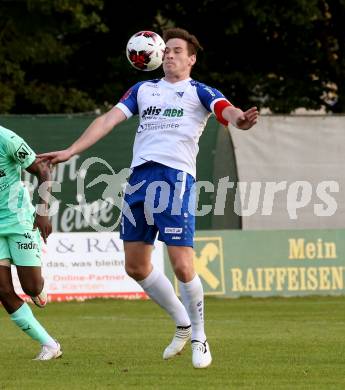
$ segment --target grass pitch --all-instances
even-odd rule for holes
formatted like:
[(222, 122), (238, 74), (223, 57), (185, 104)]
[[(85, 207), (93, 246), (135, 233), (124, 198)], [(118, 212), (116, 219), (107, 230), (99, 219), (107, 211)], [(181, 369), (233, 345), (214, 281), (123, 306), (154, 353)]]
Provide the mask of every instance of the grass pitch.
[(0, 343), (0, 389), (40, 390), (63, 389), (120, 389), (198, 389), (260, 389), (265, 390), (294, 389), (313, 389), (317, 390), (345, 389), (345, 297), (312, 298), (240, 299), (236, 300), (220, 299), (206, 299), (206, 327), (214, 362), (208, 369), (196, 370), (192, 368), (190, 346), (180, 356), (168, 361), (162, 361), (162, 352), (174, 333), (174, 325), (161, 309), (150, 301), (93, 300), (82, 303), (51, 303), (43, 310), (33, 308), (36, 316), (61, 343), (64, 351), (63, 358), (47, 362), (30, 361), (38, 351), (38, 346), (12, 324), (4, 310), (0, 311), (1, 336)]

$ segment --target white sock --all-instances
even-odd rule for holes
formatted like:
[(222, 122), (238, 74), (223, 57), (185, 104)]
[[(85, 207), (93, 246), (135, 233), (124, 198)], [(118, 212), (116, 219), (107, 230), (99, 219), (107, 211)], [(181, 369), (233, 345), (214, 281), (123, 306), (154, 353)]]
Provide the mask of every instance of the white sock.
[(137, 281), (139, 284), (149, 296), (149, 297), (164, 309), (172, 317), (176, 324), (176, 326), (189, 326), (191, 322), (188, 316), (186, 309), (182, 303), (176, 295), (172, 285), (168, 278), (161, 272), (157, 269), (153, 268), (152, 272), (142, 281)]
[(179, 286), (182, 300), (187, 310), (192, 326), (192, 340), (197, 340), (203, 342), (207, 339), (204, 330), (204, 297), (202, 284), (200, 279), (198, 275), (196, 275), (191, 281), (186, 283), (179, 281)]

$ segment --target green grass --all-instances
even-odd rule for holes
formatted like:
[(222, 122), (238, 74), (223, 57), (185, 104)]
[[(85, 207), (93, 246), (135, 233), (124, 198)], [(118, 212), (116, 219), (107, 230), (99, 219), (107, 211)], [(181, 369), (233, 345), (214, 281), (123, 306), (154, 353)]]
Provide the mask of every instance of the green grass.
[(64, 351), (63, 359), (47, 362), (37, 362), (29, 360), (38, 352), (38, 346), (13, 325), (4, 311), (0, 310), (0, 389), (45, 389), (92, 389), (189, 389), (260, 389), (264, 390), (297, 389), (314, 389), (319, 390), (345, 389), (345, 297), (313, 298), (240, 299), (236, 300), (206, 299), (207, 333), (213, 355), (213, 365), (205, 370), (193, 370), (191, 363), (191, 352), (189, 346), (181, 356), (169, 361), (162, 361), (162, 351), (172, 337), (174, 326), (162, 310), (150, 301), (93, 300), (82, 303), (51, 303), (45, 310), (33, 309), (37, 317), (62, 344)]

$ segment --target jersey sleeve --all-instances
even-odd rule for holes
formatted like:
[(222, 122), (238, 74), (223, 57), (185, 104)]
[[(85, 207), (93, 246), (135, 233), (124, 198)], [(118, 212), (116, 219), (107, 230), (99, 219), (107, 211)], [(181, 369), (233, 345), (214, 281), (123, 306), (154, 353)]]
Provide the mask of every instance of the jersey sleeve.
[(30, 166), (34, 162), (36, 158), (36, 154), (30, 147), (22, 138), (17, 135), (13, 133), (13, 135), (7, 140), (6, 145), (6, 150), (9, 158), (13, 160), (18, 164), (24, 169)]
[(216, 117), (219, 122), (225, 125), (229, 124), (222, 116), (222, 111), (227, 107), (232, 105), (228, 99), (218, 90), (214, 88), (208, 86), (204, 84), (198, 84), (196, 87), (198, 96), (202, 104), (206, 110), (213, 113)]
[(129, 89), (127, 91), (121, 98), (119, 102), (116, 105), (117, 109), (118, 108), (126, 115), (127, 119), (134, 115), (138, 114), (138, 106), (137, 99), (138, 91), (143, 82), (139, 82)]

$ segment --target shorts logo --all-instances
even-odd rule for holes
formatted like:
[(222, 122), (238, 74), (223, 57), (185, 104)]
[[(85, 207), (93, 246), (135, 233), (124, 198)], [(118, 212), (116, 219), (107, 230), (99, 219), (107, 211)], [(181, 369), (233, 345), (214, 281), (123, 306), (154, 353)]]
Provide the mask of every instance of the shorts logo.
[(169, 234), (181, 234), (183, 230), (183, 228), (177, 228), (169, 227), (165, 227), (164, 233)]
[(21, 250), (38, 249), (38, 244), (33, 242), (27, 243), (16, 242), (17, 244), (18, 249)]
[(31, 152), (27, 145), (24, 143), (22, 143), (15, 153), (15, 155), (18, 159), (20, 162), (24, 162), (27, 157), (31, 155)]

